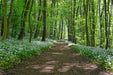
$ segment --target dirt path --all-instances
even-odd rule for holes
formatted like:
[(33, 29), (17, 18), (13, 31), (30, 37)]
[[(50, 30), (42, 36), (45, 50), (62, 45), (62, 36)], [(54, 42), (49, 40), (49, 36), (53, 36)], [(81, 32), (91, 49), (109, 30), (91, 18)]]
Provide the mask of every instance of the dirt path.
[(111, 75), (97, 68), (97, 66), (92, 64), (93, 63), (90, 63), (88, 59), (82, 56), (78, 53), (71, 47), (67, 46), (64, 42), (59, 42), (57, 43), (53, 46), (52, 47), (52, 48), (41, 54), (36, 56), (33, 56), (32, 58), (22, 61), (22, 64), (20, 64), (16, 66), (13, 68), (9, 69), (5, 71), (7, 73), (4, 75)]

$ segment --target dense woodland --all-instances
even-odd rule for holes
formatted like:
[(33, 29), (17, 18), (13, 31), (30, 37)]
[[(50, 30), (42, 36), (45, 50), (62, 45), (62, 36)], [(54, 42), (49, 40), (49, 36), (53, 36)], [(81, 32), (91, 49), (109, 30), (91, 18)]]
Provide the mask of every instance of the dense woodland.
[[(43, 52), (45, 50), (49, 49), (56, 41), (67, 40), (66, 43), (70, 45), (78, 52), (82, 55), (86, 56), (86, 57), (90, 58), (91, 62), (95, 62), (94, 63), (99, 65), (100, 68), (103, 68), (110, 72), (112, 71), (113, 73), (113, 49), (112, 51), (113, 45), (113, 16), (113, 0), (0, 0), (0, 52), (0, 69), (6, 69), (13, 66), (13, 65), (17, 63), (21, 63), (21, 60), (25, 59)], [(64, 42), (63, 44), (59, 43), (60, 44), (64, 46)], [(57, 49), (63, 48), (62, 46)], [(68, 46), (65, 47), (69, 48)], [(56, 45), (59, 46), (58, 44)]]
[(112, 45), (113, 39), (112, 41), (113, 34), (112, 15), (112, 7), (113, 1), (111, 0), (81, 0), (83, 1), (77, 0), (0, 0), (0, 23), (1, 29), (0, 33), (1, 33), (2, 40), (8, 39), (13, 37), (19, 39), (17, 40), (22, 40), (28, 32), (30, 34), (29, 41), (30, 43), (32, 38), (37, 38), (38, 36), (42, 37), (42, 41), (45, 41), (46, 38), (57, 39), (64, 39), (64, 38), (79, 44), (96, 47), (94, 46), (96, 46), (108, 49), (112, 47)]

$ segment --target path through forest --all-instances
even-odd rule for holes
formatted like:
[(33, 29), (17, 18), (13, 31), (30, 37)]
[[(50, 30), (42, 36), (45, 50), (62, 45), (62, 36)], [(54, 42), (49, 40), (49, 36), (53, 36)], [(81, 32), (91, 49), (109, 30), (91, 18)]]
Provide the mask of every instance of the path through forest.
[(71, 47), (70, 47), (63, 42), (59, 42), (57, 43), (48, 50), (45, 52), (39, 55), (35, 56), (32, 57), (32, 58), (24, 60), (23, 62), (22, 60), (22, 64), (19, 64), (13, 68), (9, 69), (5, 71), (5, 75), (110, 75), (110, 74), (97, 68), (97, 66), (92, 64), (93, 63), (90, 63), (88, 59), (83, 56), (82, 56), (78, 53)]

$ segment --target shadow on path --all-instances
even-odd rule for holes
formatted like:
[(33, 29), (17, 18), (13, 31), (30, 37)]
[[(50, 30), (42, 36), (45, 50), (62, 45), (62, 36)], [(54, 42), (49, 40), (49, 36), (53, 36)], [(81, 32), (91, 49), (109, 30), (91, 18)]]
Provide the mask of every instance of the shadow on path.
[(88, 59), (83, 56), (82, 56), (78, 53), (71, 47), (70, 47), (63, 42), (59, 42), (57, 43), (48, 50), (45, 52), (39, 55), (35, 56), (32, 57), (32, 58), (22, 61), (22, 64), (18, 64), (18, 65), (12, 68), (5, 71), (7, 73), (4, 75), (110, 75), (112, 74), (106, 73), (107, 72), (101, 70), (96, 67), (98, 66), (91, 64), (93, 63), (90, 63)]

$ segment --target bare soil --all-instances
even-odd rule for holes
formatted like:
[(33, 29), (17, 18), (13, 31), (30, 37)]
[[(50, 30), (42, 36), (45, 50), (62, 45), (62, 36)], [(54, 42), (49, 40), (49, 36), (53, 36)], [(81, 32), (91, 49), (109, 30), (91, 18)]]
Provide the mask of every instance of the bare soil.
[(71, 47), (70, 47), (63, 42), (59, 42), (57, 43), (49, 49), (43, 53), (39, 54), (41, 55), (34, 56), (29, 59), (23, 60), (22, 63), (15, 66), (14, 67), (7, 70), (6, 69), (4, 75), (113, 75), (108, 73), (103, 70), (99, 69), (96, 65), (92, 64), (86, 57), (82, 56), (78, 53)]

